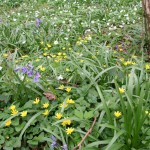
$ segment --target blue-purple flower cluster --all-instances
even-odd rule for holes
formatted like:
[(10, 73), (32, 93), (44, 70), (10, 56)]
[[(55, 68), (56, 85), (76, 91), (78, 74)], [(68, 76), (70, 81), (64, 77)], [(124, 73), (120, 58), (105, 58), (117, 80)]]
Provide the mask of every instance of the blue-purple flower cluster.
[(29, 65), (23, 67), (19, 67), (15, 69), (16, 73), (18, 71), (20, 71), (24, 74), (28, 75), (28, 77), (33, 77), (34, 82), (39, 82), (40, 74), (39, 72), (33, 70), (34, 68), (31, 64), (27, 64)]
[[(51, 145), (52, 149), (58, 148), (59, 147), (59, 143), (58, 145), (56, 137), (52, 135), (51, 137), (52, 141), (53, 141)], [(65, 143), (62, 147), (61, 145), (62, 150), (68, 150), (68, 148), (66, 144)]]
[(37, 18), (36, 21), (35, 25), (36, 23), (36, 27), (40, 27), (40, 22), (41, 24), (42, 20)]

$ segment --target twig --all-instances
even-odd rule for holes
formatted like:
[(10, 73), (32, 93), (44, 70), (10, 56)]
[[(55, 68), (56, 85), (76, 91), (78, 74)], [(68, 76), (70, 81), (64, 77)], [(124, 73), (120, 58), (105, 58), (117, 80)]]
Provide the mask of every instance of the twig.
[(84, 141), (90, 133), (91, 133), (94, 126), (96, 122), (96, 117), (95, 117), (91, 127), (82, 139), (80, 143), (75, 147), (74, 148), (73, 150), (77, 150), (77, 148), (81, 148), (81, 146)]

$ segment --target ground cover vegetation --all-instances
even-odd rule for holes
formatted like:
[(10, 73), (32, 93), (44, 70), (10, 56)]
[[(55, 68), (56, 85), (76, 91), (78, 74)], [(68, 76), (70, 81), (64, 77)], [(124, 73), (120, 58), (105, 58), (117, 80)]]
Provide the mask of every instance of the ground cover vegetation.
[(146, 150), (150, 149), (150, 132), (149, 128), (150, 122), (150, 109), (149, 105), (150, 91), (150, 66), (144, 43), (144, 31), (142, 5), (140, 0), (37, 0), (27, 1), (17, 0), (0, 0), (0, 86), (0, 149), (9, 150), (40, 150), (47, 150), (51, 149), (66, 150), (74, 150), (78, 149), (87, 150)]

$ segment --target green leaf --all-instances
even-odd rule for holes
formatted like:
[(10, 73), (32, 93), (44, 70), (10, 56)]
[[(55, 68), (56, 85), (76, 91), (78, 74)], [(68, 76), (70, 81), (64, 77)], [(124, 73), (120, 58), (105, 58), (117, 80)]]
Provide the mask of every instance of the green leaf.
[(34, 140), (28, 140), (27, 143), (31, 145), (36, 145), (34, 146), (38, 145), (38, 141)]
[(120, 131), (116, 134), (114, 136), (108, 145), (105, 150), (110, 150), (113, 146), (116, 141), (121, 135), (125, 133), (126, 132), (122, 130)]
[(13, 122), (12, 123), (13, 126), (15, 126), (19, 125), (19, 118), (15, 118)]
[(80, 150), (100, 150), (100, 148), (93, 147), (91, 148), (83, 148)]
[(74, 112), (75, 116), (76, 116), (81, 119), (83, 119), (83, 112), (76, 110), (74, 110)]
[(6, 146), (2, 149), (7, 150), (13, 150), (13, 147), (8, 147)]
[(8, 95), (1, 94), (0, 96), (0, 100), (2, 100), (6, 103), (9, 101), (10, 95), (6, 94)]
[(20, 138), (16, 138), (15, 140), (15, 144), (14, 142), (13, 147), (21, 147), (21, 140), (18, 139)]
[(37, 113), (33, 116), (31, 118), (26, 124), (19, 136), (19, 140), (23, 139), (22, 138), (22, 136), (26, 130), (35, 119), (40, 115), (41, 115), (42, 111), (38, 112), (40, 113)]
[(33, 104), (32, 100), (29, 100), (28, 103), (27, 101), (23, 107), (24, 109), (31, 108), (32, 108), (32, 102)]
[(87, 145), (86, 144), (86, 148), (88, 148), (101, 145), (107, 144), (111, 141), (109, 140), (104, 140), (102, 141), (98, 141), (91, 143)]
[(93, 111), (88, 111), (90, 112), (85, 111), (84, 116), (85, 119), (89, 119), (93, 117), (94, 115)]
[(23, 123), (15, 127), (15, 130), (18, 132), (20, 132), (26, 123), (24, 121)]
[(3, 144), (5, 142), (5, 138), (4, 137), (0, 135), (0, 144)]

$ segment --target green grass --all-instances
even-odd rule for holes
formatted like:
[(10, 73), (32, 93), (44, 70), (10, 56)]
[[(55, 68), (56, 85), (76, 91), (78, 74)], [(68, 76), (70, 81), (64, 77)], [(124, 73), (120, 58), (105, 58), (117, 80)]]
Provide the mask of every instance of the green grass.
[[(79, 143), (89, 130), (95, 117), (97, 119), (92, 131), (86, 138), (81, 145), (81, 149), (86, 150), (96, 150), (100, 149), (105, 150), (135, 150), (142, 150), (150, 148), (149, 141), (149, 115), (150, 117), (149, 98), (150, 94), (149, 89), (149, 74), (150, 66), (144, 45), (144, 30), (142, 6), (140, 0), (108, 0), (76, 0), (62, 0), (56, 0), (52, 1), (48, 0), (20, 1), (0, 0), (0, 7), (0, 85), (0, 149), (42, 149), (47, 150), (52, 148), (57, 143), (57, 149), (63, 149), (62, 146), (68, 145), (68, 150), (72, 150)], [(67, 134), (69, 128), (74, 129), (71, 134)], [(21, 117), (23, 111), (27, 112), (27, 116)], [(49, 104), (48, 108), (44, 108), (45, 103)], [(9, 108), (15, 104), (15, 109)], [(34, 100), (39, 98), (39, 103)], [(118, 110), (119, 116), (115, 115)], [(59, 119), (58, 114), (63, 116)], [(64, 127), (61, 123), (66, 124)], [(121, 93), (120, 89), (124, 90)]]

